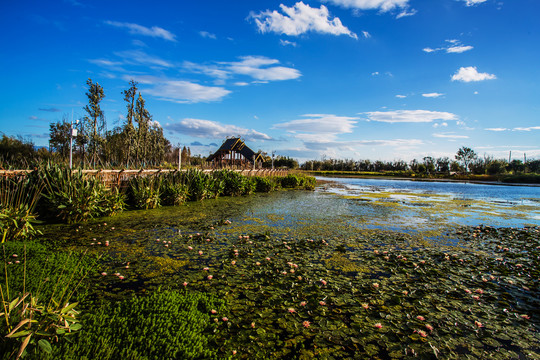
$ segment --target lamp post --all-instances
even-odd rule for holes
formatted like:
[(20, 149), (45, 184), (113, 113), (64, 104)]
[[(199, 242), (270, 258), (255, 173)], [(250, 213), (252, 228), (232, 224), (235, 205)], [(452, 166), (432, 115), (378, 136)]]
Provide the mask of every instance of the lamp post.
[[(72, 168), (72, 152), (73, 142), (73, 138), (77, 136), (77, 129), (75, 128), (73, 128), (73, 120), (72, 118), (70, 129), (70, 149), (69, 166), (71, 170)], [(77, 118), (76, 122), (76, 126), (79, 122), (79, 121)]]

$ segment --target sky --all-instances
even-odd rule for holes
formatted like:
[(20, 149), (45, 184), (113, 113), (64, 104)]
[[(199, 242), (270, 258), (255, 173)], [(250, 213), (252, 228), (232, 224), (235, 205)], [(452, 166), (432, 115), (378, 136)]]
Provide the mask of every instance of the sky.
[(41, 147), (48, 144), (50, 122), (83, 118), (88, 78), (104, 87), (105, 97), (101, 104), (109, 130), (124, 123), (127, 111), (122, 93), (134, 79), (150, 113), (174, 146), (189, 146), (193, 154), (210, 155), (228, 136), (241, 136), (252, 149), (295, 158), (301, 162), (312, 159), (365, 159), (387, 161), (421, 159), (425, 156), (453, 158), (459, 147), (468, 146), (484, 157), (521, 159), (540, 159), (540, 0), (380, 0), (226, 1), (52, 0), (48, 1), (2, 0), (0, 4), (0, 132), (10, 136), (20, 135)]

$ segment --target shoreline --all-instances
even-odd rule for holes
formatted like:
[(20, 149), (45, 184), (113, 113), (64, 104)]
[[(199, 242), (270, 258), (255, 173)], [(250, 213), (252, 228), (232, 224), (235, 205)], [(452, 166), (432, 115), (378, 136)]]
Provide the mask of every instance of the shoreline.
[(344, 174), (327, 174), (323, 175), (319, 174), (314, 174), (317, 172), (311, 172), (307, 172), (311, 176), (318, 178), (322, 177), (325, 178), (354, 178), (390, 180), (408, 181), (431, 182), (466, 183), (487, 185), (502, 186), (517, 186), (536, 187), (540, 187), (540, 184), (532, 183), (507, 183), (495, 180), (491, 181), (487, 180), (461, 179), (435, 178), (420, 178), (412, 177), (377, 175), (367, 175), (357, 174), (359, 175), (352, 174), (348, 175)]

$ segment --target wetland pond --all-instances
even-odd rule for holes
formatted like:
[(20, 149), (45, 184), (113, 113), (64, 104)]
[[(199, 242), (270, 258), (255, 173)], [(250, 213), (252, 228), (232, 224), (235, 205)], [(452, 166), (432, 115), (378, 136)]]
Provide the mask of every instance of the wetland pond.
[[(217, 314), (208, 313), (207, 331), (219, 358), (278, 359), (282, 358), (359, 359), (437, 358), (448, 359), (540, 359), (540, 187), (532, 187), (387, 180), (320, 178), (316, 191), (281, 191), (244, 197), (224, 198), (146, 211), (127, 211), (113, 218), (99, 219), (80, 225), (48, 225), (42, 228), (45, 237), (66, 248), (105, 254), (92, 280), (92, 303), (85, 310), (125, 301), (133, 296), (171, 289), (182, 293), (199, 292), (217, 295), (225, 304)], [(145, 328), (132, 331), (150, 332)]]

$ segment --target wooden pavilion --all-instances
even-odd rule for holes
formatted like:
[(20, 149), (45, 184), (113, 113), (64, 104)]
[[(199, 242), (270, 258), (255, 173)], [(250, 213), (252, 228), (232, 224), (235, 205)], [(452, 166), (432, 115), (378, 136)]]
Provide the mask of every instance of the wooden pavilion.
[(207, 158), (207, 162), (212, 163), (213, 168), (233, 167), (244, 168), (251, 167), (255, 167), (255, 164), (260, 163), (264, 160), (262, 154), (256, 153), (248, 147), (242, 139), (238, 137), (233, 137), (225, 140), (218, 150)]

